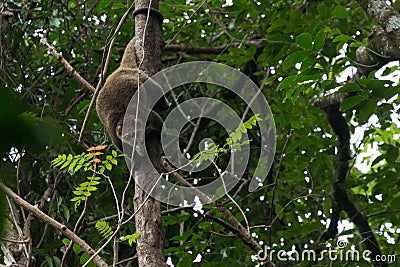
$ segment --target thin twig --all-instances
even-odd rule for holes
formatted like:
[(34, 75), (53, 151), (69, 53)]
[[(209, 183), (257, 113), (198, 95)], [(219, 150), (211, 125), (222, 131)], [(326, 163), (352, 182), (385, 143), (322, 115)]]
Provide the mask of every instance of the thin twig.
[(206, 4), (208, 0), (204, 0), (195, 10), (193, 13), (193, 14), (190, 15), (189, 19), (184, 21), (184, 23), (178, 32), (171, 38), (169, 42), (166, 46), (167, 48), (177, 36), (179, 36), (182, 31), (185, 27), (189, 20), (191, 20), (192, 16), (193, 16), (199, 11), (202, 6)]
[[(76, 235), (79, 226), (83, 220), (84, 217), (86, 213), (87, 208), (87, 204), (88, 200), (87, 197), (84, 203), (84, 207), (74, 227), (73, 233), (74, 232)], [(74, 242), (71, 241), (67, 247), (63, 255), (61, 263), (61, 266), (65, 266), (67, 258), (68, 255), (73, 246)]]
[(215, 162), (211, 160), (221, 179), (224, 189), (225, 193), (232, 202), (238, 209), (241, 213), (245, 221), (247, 229), (248, 235), (250, 235), (250, 229), (247, 217), (242, 209), (238, 204), (230, 195), (226, 187), (225, 180), (224, 182), (223, 174), (220, 169)]
[(130, 12), (131, 12), (134, 7), (134, 3), (133, 3), (124, 14), (119, 22), (109, 43), (109, 50), (108, 50), (106, 59), (104, 63), (104, 67), (102, 72), (101, 73), (100, 79), (94, 91), (94, 94), (92, 98), (89, 106), (85, 116), (84, 122), (83, 122), (79, 137), (79, 142), (81, 142), (83, 134), (87, 125), (91, 110), (93, 109), (94, 105), (94, 104), (99, 93), (106, 73), (108, 68), (109, 63), (111, 59), (112, 49), (113, 45), (114, 45), (117, 34), (126, 18)]
[(156, 181), (144, 200), (133, 214), (127, 219), (123, 222), (122, 221), (122, 225), (128, 224), (127, 223), (131, 220), (132, 220), (137, 213), (141, 210), (143, 206), (151, 195), (151, 194), (154, 190), (156, 187), (158, 183), (162, 177), (163, 174), (161, 174)]
[(82, 267), (86, 267), (92, 260), (95, 262), (95, 258), (100, 256), (97, 255), (109, 244), (109, 243), (116, 235), (119, 232), (121, 225), (117, 225), (117, 228), (110, 238), (95, 252), (94, 253), (85, 263)]
[(256, 252), (257, 252), (263, 249), (258, 242), (253, 239), (246, 229), (242, 225), (238, 220), (226, 207), (215, 202), (209, 197), (195, 187), (184, 178), (175, 170), (169, 164), (169, 163), (162, 159), (163, 166), (168, 172), (174, 175), (179, 182), (188, 187), (197, 194), (200, 198), (205, 199), (207, 203), (209, 203), (226, 217), (226, 218), (231, 224), (234, 230), (234, 233), (247, 245)]
[(265, 85), (266, 80), (269, 78), (270, 70), (270, 68), (268, 68), (268, 69), (260, 87), (256, 94), (253, 97), (250, 101), (248, 105), (246, 105), (246, 107), (245, 111), (244, 111), (242, 116), (241, 121), (244, 121), (246, 117), (246, 116), (249, 111), (251, 105), (258, 96), (262, 91)]
[(92, 92), (95, 92), (95, 88), (82, 77), (71, 65), (61, 54), (57, 52), (55, 48), (48, 43), (46, 38), (41, 38), (40, 43), (42, 45), (46, 47), (52, 55), (62, 63), (66, 69), (68, 71), (85, 87)]
[(106, 179), (110, 185), (114, 198), (118, 215), (118, 220), (119, 222), (122, 218), (122, 212), (120, 210), (119, 204), (118, 197), (112, 182), (109, 176), (108, 176), (103, 173), (101, 173), (102, 176), (106, 178)]
[[(273, 189), (272, 191), (271, 204), (270, 206), (269, 223), (272, 227), (272, 216), (274, 208), (274, 203), (277, 187), (278, 182), (280, 174), (280, 171), (283, 160), (288, 143), (291, 136), (293, 132), (293, 129), (290, 129), (289, 134), (288, 134), (282, 150), (281, 152), (281, 156), (279, 160), (279, 164), (278, 169), (274, 183)], [(273, 232), (269, 231), (269, 243), (271, 246), (272, 242), (272, 233)]]

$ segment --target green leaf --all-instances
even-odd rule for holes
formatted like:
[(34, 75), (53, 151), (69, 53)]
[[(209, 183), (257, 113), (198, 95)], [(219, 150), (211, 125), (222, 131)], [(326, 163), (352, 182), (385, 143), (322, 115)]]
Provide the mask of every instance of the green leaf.
[(372, 91), (372, 95), (380, 99), (387, 99), (391, 98), (394, 94), (398, 93), (398, 87), (388, 86), (387, 85), (392, 82), (390, 82), (383, 80), (368, 80), (367, 84), (366, 85), (367, 88)]
[(128, 235), (123, 238), (122, 241), (124, 241), (128, 240), (129, 245), (132, 246), (134, 242), (135, 243), (136, 243), (138, 239), (142, 237), (142, 234), (140, 233), (133, 233), (135, 234)]
[(344, 7), (340, 5), (337, 5), (332, 13), (332, 15), (336, 17), (337, 18), (341, 19), (345, 19), (349, 16), (349, 12)]
[(234, 143), (238, 140), (235, 132), (230, 133), (229, 135), (231, 139)]
[[(82, 265), (87, 262), (90, 258), (90, 254), (89, 256), (85, 251), (85, 254), (84, 252), (80, 258), (80, 262)], [(86, 266), (91, 267), (96, 267), (96, 264), (92, 261)]]
[(301, 63), (308, 55), (309, 57), (309, 52), (305, 50), (299, 50), (301, 51), (297, 51), (287, 56), (285, 60), (282, 65), (282, 66), (284, 70), (288, 70), (290, 68), (294, 67), (296, 63)]
[(321, 84), (321, 88), (325, 90), (325, 91), (328, 90), (333, 89), (339, 86), (341, 84), (338, 84), (335, 80), (329, 79), (331, 80), (323, 80)]
[(245, 145), (246, 145), (250, 144), (251, 140), (246, 140), (240, 144)]
[(70, 164), (70, 161), (66, 161), (66, 163), (65, 161), (63, 165), (62, 163), (62, 167), (61, 165), (60, 169), (64, 169), (66, 167)]
[(107, 222), (103, 221), (97, 221), (95, 225), (96, 228), (103, 238), (107, 239), (112, 236), (114, 232)]
[(302, 62), (301, 64), (300, 71), (303, 72), (309, 69), (314, 66), (316, 61), (316, 57), (314, 56), (307, 56), (309, 57), (305, 57), (305, 58)]
[(319, 74), (311, 74), (313, 75), (303, 74), (301, 72), (301, 74), (293, 76), (290, 76), (286, 78), (279, 84), (278, 89), (280, 90), (287, 89), (285, 88), (296, 86), (297, 88), (298, 83), (305, 82), (309, 82), (311, 83), (321, 78), (321, 75)]
[(80, 184), (81, 185), (79, 186), (84, 188), (89, 185), (89, 182), (84, 182)]
[(72, 171), (74, 168), (76, 164), (76, 163), (74, 160), (68, 167), (68, 171)]
[(77, 164), (74, 170), (74, 174), (75, 173), (80, 169), (82, 168), (82, 164)]
[(362, 102), (366, 99), (366, 97), (362, 95), (357, 95), (355, 96), (354, 96), (344, 99), (342, 103), (341, 104), (341, 109), (344, 111), (348, 110), (354, 107)]
[(75, 190), (73, 191), (74, 195), (75, 195), (79, 196), (83, 194), (83, 192), (81, 191)]
[(239, 130), (240, 131), (236, 131), (237, 142), (238, 141), (242, 139), (242, 132)]
[(87, 190), (90, 191), (96, 191), (97, 189), (97, 187), (91, 186), (87, 187)]
[(101, 174), (105, 172), (105, 167), (103, 165), (99, 165), (98, 168), (100, 174), (101, 172)]
[(329, 13), (327, 6), (323, 3), (322, 3), (317, 6), (318, 12), (320, 15), (322, 19), (324, 19), (328, 18), (329, 14), (328, 11)]
[(108, 163), (106, 163), (105, 166), (110, 172), (112, 169), (112, 164)]
[(125, 5), (122, 3), (113, 3), (112, 8), (113, 9), (125, 9)]
[(296, 42), (300, 47), (305, 49), (307, 50), (311, 50), (312, 48), (312, 38), (311, 34), (307, 33), (304, 33), (296, 37)]
[(361, 107), (358, 111), (357, 113), (358, 115), (358, 121), (361, 125), (369, 121), (367, 120), (373, 115), (371, 114), (375, 114), (377, 109), (377, 102), (372, 100), (367, 100), (369, 101), (364, 101), (367, 103)]
[(71, 241), (69, 239), (65, 238), (64, 239), (63, 237), (62, 242), (64, 245), (69, 245)]
[(313, 52), (316, 53), (322, 50), (325, 44), (325, 39), (326, 35), (324, 30), (320, 30), (322, 31), (317, 32), (316, 36), (315, 36), (313, 48)]
[(248, 121), (243, 124), (246, 129), (252, 129), (253, 127), (253, 125)]
[(65, 221), (69, 221), (70, 217), (70, 211), (66, 205), (62, 204), (61, 203), (60, 208), (63, 212), (64, 218), (67, 220)]
[(245, 128), (244, 124), (241, 124), (237, 129), (236, 131), (238, 131), (242, 133), (247, 133), (246, 126)]
[(354, 83), (347, 83), (338, 91), (341, 93), (356, 92), (361, 91), (360, 86), (358, 84)]
[(193, 264), (193, 256), (187, 253), (185, 253), (180, 259), (176, 266), (179, 267), (191, 267)]
[(392, 164), (396, 164), (398, 156), (399, 156), (399, 150), (398, 148), (394, 146), (390, 146), (387, 151), (386, 154), (386, 159), (388, 163)]
[(333, 39), (332, 43), (333, 42), (346, 42), (352, 39), (349, 35), (342, 34), (337, 36)]
[(48, 267), (53, 267), (53, 262), (51, 257), (46, 255), (45, 257), (47, 264)]
[(73, 250), (75, 254), (78, 254), (84, 250), (80, 247), (80, 246), (75, 243), (73, 245)]
[(73, 202), (74, 202), (82, 200), (82, 198), (80, 197), (75, 197), (70, 200)]

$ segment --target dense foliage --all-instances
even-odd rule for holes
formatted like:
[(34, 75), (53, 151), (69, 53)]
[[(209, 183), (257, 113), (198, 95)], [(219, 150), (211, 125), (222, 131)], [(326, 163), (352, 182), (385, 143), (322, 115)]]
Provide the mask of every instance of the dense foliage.
[[(235, 188), (231, 194), (246, 216), (251, 229), (251, 235), (260, 245), (288, 251), (310, 249), (319, 251), (330, 245), (335, 248), (338, 239), (348, 240), (347, 247), (363, 251), (363, 240), (345, 213), (341, 213), (340, 233), (326, 242), (319, 239), (330, 222), (332, 203), (330, 194), (332, 185), (337, 181), (335, 152), (336, 136), (322, 111), (313, 105), (314, 101), (335, 90), (344, 93), (357, 91), (357, 95), (343, 101), (341, 107), (352, 133), (350, 170), (345, 186), (350, 198), (367, 217), (384, 255), (400, 253), (400, 144), (398, 61), (372, 71), (350, 84), (350, 79), (359, 66), (356, 59), (356, 48), (367, 45), (367, 39), (376, 24), (356, 2), (340, 0), (314, 1), (252, 1), (236, 0), (231, 2), (166, 0), (160, 3), (160, 10), (166, 19), (162, 27), (166, 47), (163, 58), (164, 67), (188, 61), (211, 60), (240, 69), (260, 87), (273, 112), (277, 134), (276, 154), (273, 166), (263, 187), (252, 193), (247, 190), (248, 185)], [(95, 249), (99, 248), (116, 227), (113, 219), (116, 212), (113, 193), (107, 179), (111, 180), (118, 195), (122, 194), (129, 173), (123, 158), (115, 152), (96, 114), (92, 111), (81, 144), (78, 138), (92, 95), (39, 41), (44, 33), (49, 43), (94, 87), (98, 83), (107, 44), (130, 1), (60, 1), (54, 0), (17, 1), (7, 0), (0, 3), (0, 7), (13, 13), (8, 25), (1, 28), (0, 55), (0, 104), (1, 144), (0, 181), (11, 188), (31, 204), (36, 204), (47, 188), (52, 189), (41, 210), (72, 230), (84, 209), (86, 214), (75, 231)], [(256, 266), (256, 253), (231, 231), (222, 214), (212, 205), (203, 206), (204, 213), (188, 208), (163, 207), (163, 229), (165, 237), (165, 257), (176, 266)], [(35, 266), (59, 266), (68, 242), (65, 237), (35, 218), (30, 227)], [(170, 100), (173, 106), (190, 98), (202, 96), (213, 97), (229, 104), (241, 117), (247, 106), (230, 92), (200, 85), (176, 90)], [(210, 120), (202, 120), (189, 153), (195, 156), (198, 142), (204, 138), (212, 138), (216, 144), (224, 146), (228, 134)], [(119, 64), (123, 49), (133, 35), (134, 21), (129, 17), (123, 24), (114, 46), (109, 68), (113, 71)], [(132, 222), (126, 225), (118, 235), (129, 236), (119, 243), (119, 260), (135, 256), (135, 228)], [(250, 129), (252, 156), (243, 183), (251, 178), (257, 159), (260, 139), (255, 129)], [(236, 205), (227, 197), (220, 201), (245, 225), (245, 219)], [(84, 256), (79, 247), (74, 247), (68, 258), (69, 266), (77, 266)], [(99, 255), (111, 265), (113, 257), (112, 245), (108, 245)], [(188, 144), (193, 129), (189, 127), (181, 136), (182, 148)], [(126, 213), (132, 213), (133, 186), (126, 204)], [(102, 178), (92, 177), (93, 169), (101, 166), (104, 174)], [(211, 170), (200, 173), (214, 179), (217, 174)], [(21, 228), (28, 214), (21, 211)], [(297, 266), (308, 266), (310, 262), (296, 262)], [(109, 147), (88, 150), (104, 144)], [(224, 156), (217, 164), (225, 165)], [(329, 265), (329, 258), (319, 264)], [(189, 173), (181, 172), (184, 177), (192, 177)], [(133, 259), (123, 264), (135, 264)], [(346, 262), (348, 267), (357, 263)]]

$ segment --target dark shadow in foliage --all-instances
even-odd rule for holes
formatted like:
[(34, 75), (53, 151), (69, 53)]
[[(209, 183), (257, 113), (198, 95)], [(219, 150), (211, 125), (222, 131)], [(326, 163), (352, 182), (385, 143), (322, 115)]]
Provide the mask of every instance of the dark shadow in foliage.
[(2, 157), (8, 152), (10, 151), (11, 147), (19, 147), (29, 145), (33, 143), (32, 132), (33, 123), (26, 120), (22, 114), (23, 112), (22, 106), (18, 98), (19, 97), (17, 93), (14, 93), (6, 89), (2, 88), (0, 92), (0, 153)]
[[(0, 160), (7, 157), (7, 153), (9, 153), (12, 148), (16, 148), (20, 151), (24, 150), (38, 150), (48, 143), (52, 136), (54, 136), (54, 130), (49, 130), (50, 126), (44, 127), (47, 123), (41, 123), (36, 116), (24, 111), (28, 107), (21, 102), (22, 97), (21, 94), (5, 88), (0, 88)], [(0, 235), (4, 228), (4, 219), (5, 218), (4, 209), (5, 201), (3, 193), (0, 197)], [(5, 163), (0, 162), (0, 182), (4, 182), (8, 177), (6, 168), (2, 168)]]
[[(0, 154), (2, 158), (6, 156), (6, 153), (10, 151), (11, 147), (18, 147), (28, 143), (33, 142), (30, 133), (30, 128), (19, 116), (21, 113), (21, 109), (19, 103), (17, 99), (17, 94), (11, 92), (1, 87), (0, 92)], [(3, 231), (4, 225), (4, 197), (3, 193), (0, 197), (0, 235)]]

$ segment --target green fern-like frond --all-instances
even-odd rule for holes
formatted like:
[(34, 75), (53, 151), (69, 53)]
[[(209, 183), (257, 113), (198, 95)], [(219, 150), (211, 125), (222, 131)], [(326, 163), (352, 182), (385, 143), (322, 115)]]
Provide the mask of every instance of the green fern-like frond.
[(89, 148), (88, 152), (84, 152), (79, 155), (65, 154), (59, 155), (53, 160), (53, 164), (60, 169), (65, 169), (72, 174), (83, 168), (84, 171), (93, 171), (93, 167), (96, 166), (98, 172), (103, 173), (106, 169), (110, 171), (112, 170), (113, 165), (117, 165), (117, 158), (123, 157), (123, 154), (119, 154), (114, 150), (112, 151), (112, 155), (106, 155), (106, 160), (100, 160), (99, 156), (103, 155), (99, 148), (103, 149), (102, 145), (100, 148), (96, 147)]
[(134, 242), (135, 243), (136, 243), (138, 239), (142, 237), (142, 234), (140, 233), (133, 233), (135, 234), (127, 235), (122, 239), (122, 241), (126, 241), (127, 240), (129, 245), (132, 247)]
[(95, 226), (99, 233), (103, 238), (108, 239), (112, 236), (114, 232), (107, 222), (103, 221), (98, 221)]
[(219, 153), (227, 153), (232, 150), (241, 150), (242, 146), (250, 144), (250, 140), (246, 140), (242, 141), (243, 134), (247, 134), (248, 130), (252, 128), (257, 125), (257, 122), (262, 120), (259, 114), (256, 114), (251, 117), (245, 122), (240, 124), (235, 131), (231, 132), (228, 138), (226, 138), (226, 143), (221, 147), (217, 146), (213, 144), (209, 144), (207, 148), (198, 153), (194, 155), (191, 161), (197, 165), (200, 165), (203, 161), (211, 160), (219, 155)]
[(75, 209), (79, 206), (81, 201), (85, 201), (87, 197), (91, 196), (92, 192), (98, 190), (97, 185), (100, 184), (101, 177), (87, 177), (88, 181), (81, 183), (78, 187), (77, 186), (73, 192), (73, 193), (76, 197), (75, 196), (71, 201), (75, 202)]
[[(53, 164), (61, 170), (66, 170), (72, 175), (81, 169), (85, 172), (90, 172), (92, 176), (87, 178), (88, 181), (79, 184), (72, 193), (76, 196), (70, 200), (75, 203), (75, 208), (80, 207), (81, 202), (86, 200), (92, 193), (98, 189), (97, 185), (100, 184), (100, 178), (95, 175), (102, 174), (107, 170), (111, 171), (114, 165), (118, 164), (117, 158), (125, 156), (112, 149), (111, 155), (106, 155), (102, 152), (107, 146), (94, 146), (96, 147), (91, 147), (79, 155), (65, 154), (59, 155), (53, 160)], [(105, 156), (104, 160), (100, 159)]]
[(91, 162), (94, 156), (92, 153), (88, 153), (84, 152), (82, 154), (74, 156), (71, 154), (67, 155), (63, 154), (64, 155), (58, 155), (58, 157), (57, 158), (53, 160), (53, 164), (60, 169), (65, 169), (69, 172), (75, 173), (82, 168), (84, 168), (84, 171), (92, 170), (92, 162)]

